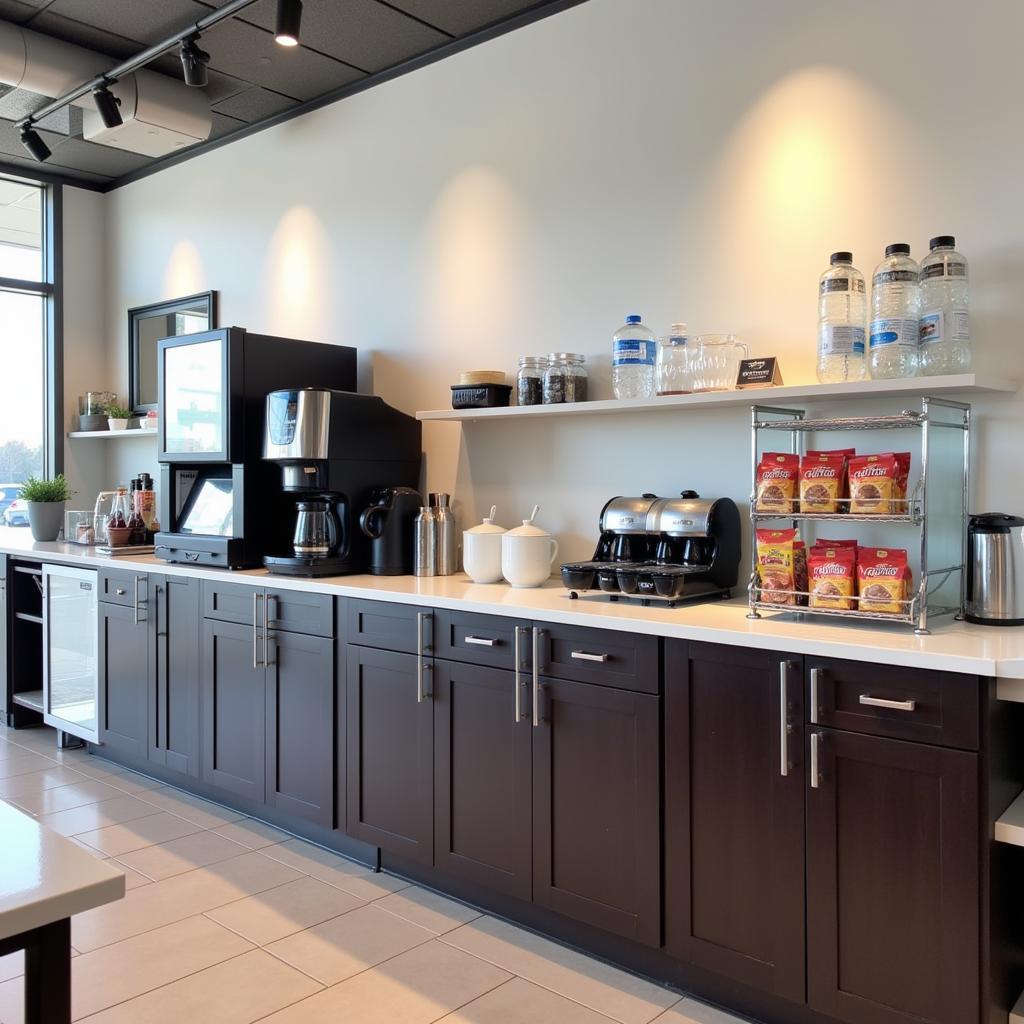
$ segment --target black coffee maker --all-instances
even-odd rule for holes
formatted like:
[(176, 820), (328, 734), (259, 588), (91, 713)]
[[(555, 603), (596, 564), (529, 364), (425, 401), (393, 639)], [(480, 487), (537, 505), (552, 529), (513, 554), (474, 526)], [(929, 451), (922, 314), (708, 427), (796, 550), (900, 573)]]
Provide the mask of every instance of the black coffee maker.
[(311, 388), (271, 392), (267, 395), (263, 459), (280, 464), (282, 489), (296, 499), (296, 520), (291, 549), (266, 553), (264, 563), (271, 572), (289, 575), (322, 576), (366, 572), (371, 565), (371, 540), (357, 525), (361, 509), (367, 508), (381, 488), (408, 490), (418, 484), (421, 455), (421, 428), (419, 422), (384, 403), (379, 397)]
[(408, 487), (387, 487), (375, 489), (371, 494), (370, 503), (360, 515), (360, 529), (370, 540), (369, 573), (376, 575), (412, 575), (414, 567), (413, 541), (415, 516), (424, 503), (419, 492)]

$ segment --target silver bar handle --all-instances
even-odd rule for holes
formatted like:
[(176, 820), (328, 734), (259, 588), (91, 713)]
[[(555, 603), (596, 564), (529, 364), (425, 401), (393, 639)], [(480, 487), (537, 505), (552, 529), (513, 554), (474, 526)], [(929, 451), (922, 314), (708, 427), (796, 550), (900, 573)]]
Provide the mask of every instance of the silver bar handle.
[(252, 595), (252, 665), (253, 669), (259, 668), (258, 655), (258, 601), (259, 597), (258, 592), (254, 589)]
[(535, 729), (540, 723), (539, 706), (539, 656), (540, 630), (534, 625), (532, 639), (532, 686), (531, 703), (532, 725)]
[(514, 684), (515, 688), (514, 701), (515, 710), (514, 720), (517, 725), (522, 721), (522, 690), (520, 678), (521, 672), (521, 636), (524, 630), (523, 626), (516, 626), (514, 634)]
[(780, 674), (780, 706), (779, 710), (780, 720), (779, 724), (780, 732), (780, 775), (788, 778), (790, 765), (789, 758), (789, 735), (791, 731), (789, 716), (788, 683), (789, 670), (791, 663), (787, 661), (782, 661), (779, 666)]
[(133, 578), (134, 589), (133, 590), (133, 624), (136, 625), (140, 624), (139, 609), (139, 585), (140, 577), (136, 574)]
[(268, 595), (264, 594), (262, 598), (263, 602), (263, 665), (267, 666), (270, 664), (269, 659), (269, 634), (270, 630), (269, 623), (269, 602), (271, 599)]
[(469, 635), (465, 637), (465, 644), (489, 647), (494, 647), (497, 642), (495, 638), (488, 638)]
[(810, 787), (816, 789), (820, 787), (819, 756), (819, 750), (821, 739), (821, 734), (817, 732), (812, 732), (810, 739)]
[(604, 663), (609, 660), (609, 654), (595, 654), (582, 651), (571, 651), (571, 659), (591, 662)]
[(810, 674), (810, 720), (812, 724), (818, 724), (819, 719), (820, 685), (822, 669), (818, 668), (812, 668)]
[(916, 702), (914, 699), (902, 700), (894, 700), (877, 697), (862, 693), (859, 697), (859, 704), (902, 711), (913, 712), (916, 708)]
[(421, 703), (426, 699), (425, 688), (424, 639), (424, 626), (428, 613), (422, 612), (417, 612), (417, 688), (416, 692), (417, 702)]

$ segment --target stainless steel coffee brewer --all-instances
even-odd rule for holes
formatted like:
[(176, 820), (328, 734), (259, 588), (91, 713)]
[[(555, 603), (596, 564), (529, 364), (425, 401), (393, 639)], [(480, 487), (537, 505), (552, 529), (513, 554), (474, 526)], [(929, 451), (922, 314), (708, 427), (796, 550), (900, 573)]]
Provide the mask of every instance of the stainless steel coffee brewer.
[(600, 517), (600, 536), (592, 561), (562, 564), (561, 578), (573, 597), (592, 591), (615, 600), (625, 597), (668, 602), (670, 606), (682, 600), (705, 597), (728, 597), (737, 583), (741, 550), (740, 516), (736, 504), (729, 498), (705, 499), (689, 489), (674, 498), (662, 498), (650, 493), (635, 497), (615, 497), (605, 504)]
[(267, 396), (263, 458), (281, 466), (281, 488), (296, 499), (296, 517), (291, 550), (270, 551), (263, 560), (269, 571), (289, 575), (320, 576), (366, 572), (370, 564), (370, 538), (357, 526), (360, 513), (371, 504), (380, 488), (414, 488), (418, 482), (421, 456), (421, 427), (416, 420), (386, 405), (379, 397), (311, 388), (270, 392)]

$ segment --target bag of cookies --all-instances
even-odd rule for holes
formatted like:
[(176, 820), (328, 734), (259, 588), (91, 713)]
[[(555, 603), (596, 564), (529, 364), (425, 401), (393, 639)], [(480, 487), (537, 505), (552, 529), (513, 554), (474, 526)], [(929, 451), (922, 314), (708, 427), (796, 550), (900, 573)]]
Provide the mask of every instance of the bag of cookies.
[(813, 548), (824, 547), (830, 548), (851, 547), (856, 549), (860, 546), (858, 540), (833, 540), (822, 538), (814, 540)]
[(855, 456), (849, 461), (849, 476), (850, 496), (849, 511), (854, 514), (867, 514), (890, 515), (900, 510), (900, 503), (893, 500), (899, 498), (899, 473), (896, 456), (892, 453)]
[(794, 577), (795, 589), (800, 592), (796, 599), (796, 605), (807, 605), (808, 575), (808, 561), (806, 544), (797, 538), (794, 542)]
[[(898, 497), (906, 500), (908, 490), (911, 460), (911, 453), (907, 452), (893, 453), (896, 460)], [(896, 510), (901, 513), (909, 510), (904, 502), (900, 502)]]
[(902, 549), (858, 548), (857, 565), (859, 603), (860, 611), (895, 614), (904, 614), (907, 610), (906, 601), (910, 591), (910, 574), (907, 551)]
[(797, 531), (793, 528), (782, 530), (759, 529), (756, 533), (759, 596), (761, 601), (782, 605), (796, 605), (795, 591), (795, 546)]
[(853, 547), (824, 547), (817, 544), (811, 551), (809, 559), (809, 607), (814, 608), (826, 608), (850, 610), (855, 607), (857, 549)]
[(800, 460), (795, 453), (764, 453), (757, 467), (756, 474), (756, 492), (755, 509), (760, 512), (776, 512), (788, 514), (794, 511)]
[(845, 454), (822, 452), (812, 455), (804, 456), (800, 463), (799, 479), (800, 511), (804, 513), (836, 513), (842, 511), (843, 507), (839, 500), (842, 496), (843, 484), (847, 460)]
[[(811, 450), (806, 453), (808, 457), (814, 457), (822, 455), (844, 456), (844, 470), (840, 493), (840, 498), (845, 498), (849, 497), (848, 472), (849, 460), (856, 455), (856, 448), (845, 448), (847, 449), (825, 450)], [(841, 505), (841, 510), (845, 510), (846, 506), (845, 501)]]

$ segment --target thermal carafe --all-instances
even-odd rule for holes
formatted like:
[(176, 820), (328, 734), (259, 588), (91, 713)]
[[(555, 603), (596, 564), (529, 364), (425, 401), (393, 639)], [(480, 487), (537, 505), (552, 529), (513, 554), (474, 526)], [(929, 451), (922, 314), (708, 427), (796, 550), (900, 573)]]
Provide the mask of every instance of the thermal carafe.
[(968, 525), (968, 553), (965, 618), (970, 622), (988, 625), (1024, 625), (1024, 518), (1008, 514), (988, 513), (971, 516)]

